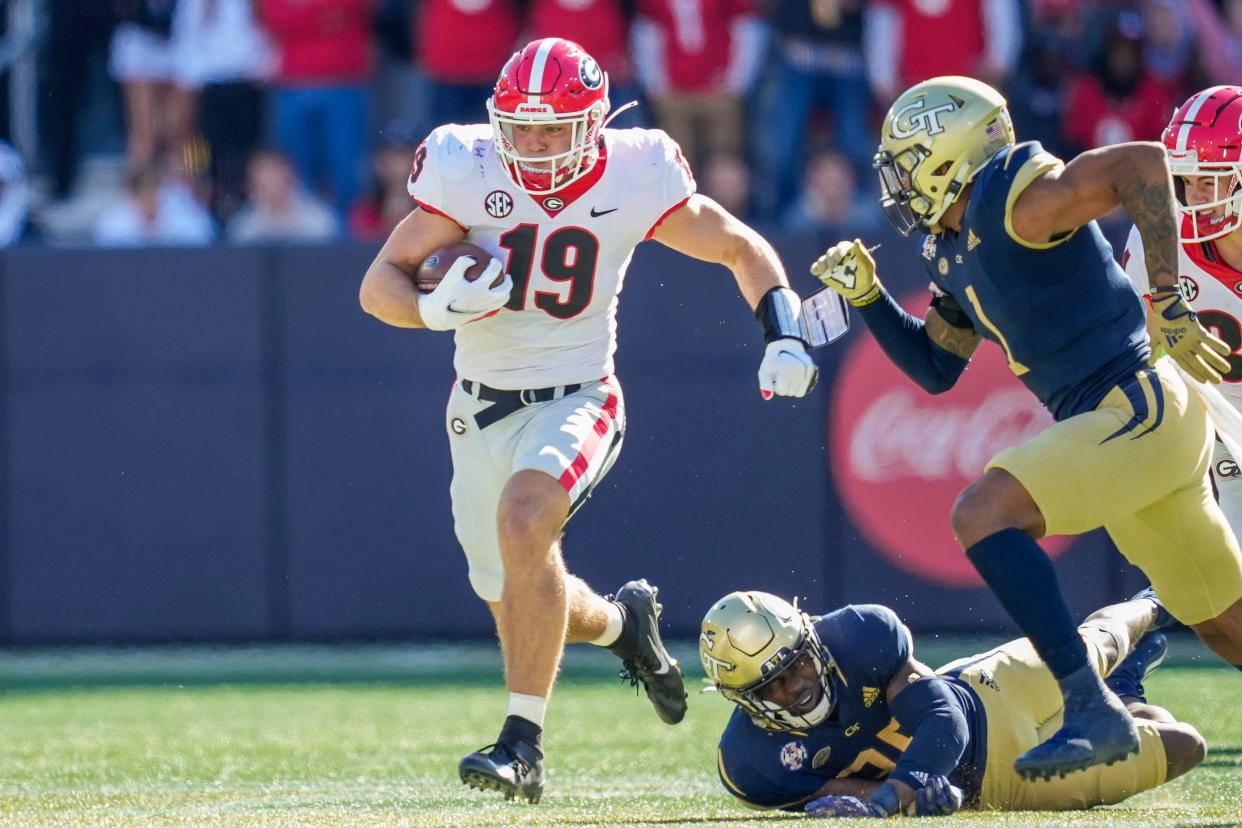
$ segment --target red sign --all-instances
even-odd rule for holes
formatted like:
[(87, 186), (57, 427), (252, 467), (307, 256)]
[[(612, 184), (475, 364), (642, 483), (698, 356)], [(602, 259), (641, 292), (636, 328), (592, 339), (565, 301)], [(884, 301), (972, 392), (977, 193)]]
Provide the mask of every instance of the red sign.
[[(1050, 414), (1010, 371), (1000, 348), (989, 342), (983, 343), (955, 387), (942, 395), (929, 395), (895, 367), (868, 333), (856, 339), (835, 384), (828, 416), (829, 462), (845, 510), (867, 541), (898, 567), (925, 580), (952, 587), (973, 587), (983, 584), (954, 537), (949, 522), (950, 509), (961, 490), (983, 473), (986, 463), (1001, 450), (1029, 440), (1054, 422)], [(1066, 548), (1068, 537), (1044, 540), (1041, 545), (1054, 557)]]

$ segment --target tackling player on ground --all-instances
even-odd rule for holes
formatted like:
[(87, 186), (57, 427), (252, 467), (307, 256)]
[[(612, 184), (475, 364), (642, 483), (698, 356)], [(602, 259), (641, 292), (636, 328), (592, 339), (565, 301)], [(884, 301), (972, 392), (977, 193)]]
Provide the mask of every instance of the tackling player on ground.
[[(650, 238), (693, 257), (727, 266), (762, 325), (765, 347), (758, 382), (763, 396), (805, 396), (818, 376), (798, 331), (800, 304), (773, 249), (759, 235), (696, 190), (678, 146), (661, 130), (609, 129), (608, 77), (578, 45), (559, 38), (533, 41), (513, 56), (502, 70), (487, 106), (491, 124), (438, 127), (416, 152), (409, 187), (418, 207), (394, 231), (364, 276), (360, 296), (363, 309), (392, 326), (455, 331), (455, 382), (445, 417), (454, 470), (451, 493), (456, 535), (468, 559), (470, 584), (493, 611), (504, 657), (510, 711), (496, 744), (464, 757), (459, 768), (463, 782), (537, 802), (543, 787), (542, 725), (547, 702), (566, 641), (609, 646), (634, 680), (642, 682), (661, 719), (675, 725), (686, 713), (685, 693), (679, 669), (659, 640), (657, 592), (643, 580), (629, 582), (610, 601), (566, 571), (559, 543), (564, 524), (614, 464), (626, 428), (621, 388), (612, 375), (618, 293), (635, 245)], [(463, 278), (473, 260), (464, 256), (449, 269), (433, 292), (420, 296), (411, 278), (429, 253), (464, 238), (498, 257), (474, 283)], [(503, 263), (509, 279), (492, 289)]]
[(1139, 748), (1139, 734), (1129, 713), (1107, 692), (1074, 627), (1051, 563), (1034, 539), (1047, 535), (1074, 535), (1104, 526), (1127, 559), (1142, 568), (1169, 609), (1228, 662), (1242, 666), (1242, 552), (1212, 496), (1208, 472), (1213, 434), (1204, 406), (1167, 359), (1148, 366), (1151, 350), (1142, 303), (1093, 220), (1123, 205), (1148, 241), (1145, 257), (1161, 316), (1152, 332), (1182, 368), (1197, 379), (1219, 381), (1230, 347), (1206, 331), (1177, 292), (1176, 210), (1163, 146), (1134, 142), (1088, 151), (1065, 165), (1033, 142), (1017, 144), (1004, 99), (991, 87), (969, 78), (943, 77), (918, 84), (899, 96), (885, 118), (875, 164), (881, 176), (883, 206), (901, 233), (924, 230), (923, 259), (932, 290), (931, 306), (922, 321), (902, 310), (877, 279), (874, 261), (860, 241), (838, 243), (815, 262), (811, 271), (855, 306), (891, 360), (928, 392), (939, 393), (953, 386), (984, 337), (1003, 347), (1012, 370), (1058, 421), (1032, 440), (992, 457), (982, 476), (963, 491), (951, 511), (952, 528), (971, 562), (1055, 676), (1064, 696), (1064, 727), (1014, 762), (1020, 775), (1048, 777), (1123, 759)]
[(920, 816), (948, 815), (962, 807), (1001, 810), (1073, 810), (1117, 802), (1179, 776), (1202, 761), (1207, 747), (1196, 730), (1146, 702), (1140, 683), (1165, 656), (1168, 639), (1157, 629), (1176, 623), (1156, 600), (1138, 599), (1097, 610), (1076, 629), (1092, 661), (1138, 721), (1141, 749), (1126, 760), (1047, 782), (1022, 779), (1012, 769), (1014, 759), (1060, 725), (1062, 712), (1054, 679), (1025, 638), (949, 664), (934, 673), (914, 657), (912, 636), (892, 610), (878, 605), (852, 605), (813, 619), (778, 597), (764, 592), (733, 592), (715, 603), (702, 622), (699, 649), (704, 668), (717, 690), (737, 705), (720, 740), (718, 766), (721, 780), (730, 793), (752, 807), (803, 810), (816, 817), (887, 817), (913, 809)]

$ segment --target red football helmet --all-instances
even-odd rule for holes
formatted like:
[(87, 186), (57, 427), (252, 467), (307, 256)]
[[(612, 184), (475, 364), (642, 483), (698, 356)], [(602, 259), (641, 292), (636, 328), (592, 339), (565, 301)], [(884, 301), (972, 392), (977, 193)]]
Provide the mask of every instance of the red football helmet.
[(1234, 86), (1215, 86), (1196, 93), (1177, 110), (1162, 135), (1171, 172), (1176, 176), (1210, 177), (1213, 195), (1205, 203), (1190, 205), (1183, 202), (1179, 209), (1188, 220), (1182, 221), (1181, 240), (1188, 242), (1202, 242), (1228, 234), (1239, 227), (1242, 217), (1242, 87)]
[[(589, 172), (598, 159), (601, 134), (609, 108), (607, 73), (577, 43), (559, 38), (545, 38), (531, 42), (511, 57), (501, 72), (487, 106), (497, 151), (507, 174), (522, 191), (541, 194), (559, 190)], [(569, 150), (550, 156), (520, 156), (513, 138), (513, 128), (526, 125), (544, 125), (552, 123), (567, 125), (570, 129), (571, 141)]]

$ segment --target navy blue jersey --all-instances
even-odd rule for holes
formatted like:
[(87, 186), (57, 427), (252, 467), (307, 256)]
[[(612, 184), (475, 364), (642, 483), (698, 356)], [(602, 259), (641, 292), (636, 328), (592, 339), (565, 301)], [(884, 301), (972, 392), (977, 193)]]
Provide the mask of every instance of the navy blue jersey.
[(933, 285), (953, 297), (969, 317), (978, 333), (1002, 345), (1014, 372), (1059, 421), (1093, 409), (1114, 385), (1141, 369), (1150, 355), (1142, 301), (1094, 221), (1063, 238), (1042, 245), (1017, 241), (1011, 225), (1012, 208), (1020, 193), (1034, 180), (1060, 163), (1033, 141), (1006, 148), (989, 160), (974, 180), (959, 232), (948, 230), (926, 239), (922, 253)]
[[(885, 696), (888, 685), (910, 657), (912, 644), (908, 630), (891, 610), (879, 605), (849, 605), (814, 621), (818, 635), (837, 663), (837, 700), (831, 717), (808, 731), (773, 731), (757, 725), (741, 708), (735, 709), (719, 743), (718, 768), (722, 782), (737, 797), (754, 806), (799, 809), (828, 780), (842, 777), (885, 778), (910, 742), (912, 730), (903, 728), (891, 713)], [(981, 779), (983, 760), (973, 753), (976, 722), (983, 721), (978, 701), (966, 685), (953, 681), (953, 689), (966, 706), (972, 737), (965, 756), (951, 779), (966, 791), (978, 790), (973, 768)]]

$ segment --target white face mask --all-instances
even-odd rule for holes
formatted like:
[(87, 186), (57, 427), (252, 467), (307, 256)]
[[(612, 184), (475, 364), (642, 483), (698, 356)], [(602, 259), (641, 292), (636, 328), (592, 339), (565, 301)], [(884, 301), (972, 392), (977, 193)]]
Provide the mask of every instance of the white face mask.
[(1192, 160), (1178, 160), (1170, 152), (1170, 168), (1174, 175), (1179, 177), (1179, 188), (1187, 187), (1184, 176), (1207, 177), (1211, 179), (1210, 198), (1202, 203), (1191, 205), (1184, 198), (1178, 206), (1181, 214), (1189, 219), (1181, 228), (1181, 240), (1190, 243), (1204, 242), (1224, 236), (1238, 229), (1242, 215), (1242, 164), (1223, 162), (1210, 162), (1198, 163)]

